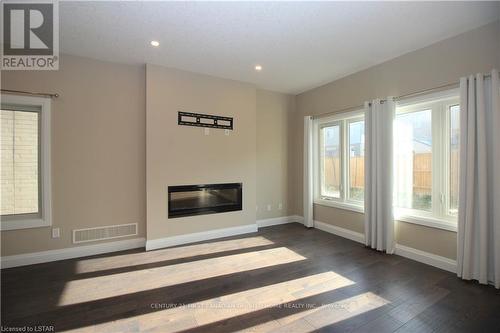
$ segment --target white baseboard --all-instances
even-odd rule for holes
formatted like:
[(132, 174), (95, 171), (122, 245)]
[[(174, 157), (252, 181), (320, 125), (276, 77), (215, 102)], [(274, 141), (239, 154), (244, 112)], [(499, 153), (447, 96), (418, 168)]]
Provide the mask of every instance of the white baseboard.
[[(455, 260), (444, 257), (399, 244), (396, 243), (395, 254), (413, 260), (451, 272), (456, 273), (456, 269), (457, 265)], [(322, 222), (318, 221), (314, 221), (314, 227), (321, 230), (364, 244), (364, 234)]]
[(241, 226), (212, 230), (201, 232), (182, 235), (163, 238), (151, 240), (146, 241), (146, 251), (180, 245), (197, 242), (232, 236), (249, 233), (256, 232), (259, 230), (257, 224), (250, 224)]
[[(208, 231), (153, 240), (147, 241), (143, 238), (139, 238), (67, 248), (1, 257), (0, 262), (1, 268), (8, 268), (55, 261), (82, 257), (125, 250), (139, 248), (146, 246), (146, 250), (150, 250), (207, 240), (255, 232), (260, 227), (296, 222), (303, 223), (303, 218), (299, 216), (288, 216), (272, 219), (260, 220), (255, 224)], [(451, 272), (456, 273), (457, 262), (451, 259), (409, 247), (400, 244), (396, 244), (395, 254)], [(364, 244), (364, 234), (322, 222), (318, 221), (314, 221), (314, 227), (320, 230), (330, 233)]]
[(338, 236), (352, 240), (364, 244), (364, 234), (360, 233), (347, 229), (336, 226), (315, 220), (314, 223), (314, 227), (320, 230), (337, 235)]
[(457, 265), (456, 260), (454, 260), (444, 257), (430, 253), (413, 248), (405, 246), (400, 244), (396, 244), (395, 254), (432, 266), (454, 273), (456, 273), (457, 269)]
[[(1, 269), (28, 265), (55, 261), (82, 257), (143, 247), (149, 250), (195, 242), (237, 235), (248, 233), (257, 232), (258, 228), (257, 224), (253, 224), (229, 228), (220, 229), (197, 233), (171, 237), (148, 241), (144, 238), (137, 238), (133, 239), (79, 246), (68, 248), (30, 253), (1, 257), (0, 262)], [(289, 216), (286, 223), (293, 222), (301, 222), (301, 217), (297, 216)]]
[(303, 223), (303, 217), (295, 215), (291, 216), (286, 216), (273, 218), (257, 220), (257, 224), (259, 228), (262, 227), (285, 224), (290, 223)]
[(302, 216), (296, 215), (294, 215), (292, 216), (295, 221), (295, 222), (299, 223), (304, 224), (304, 217)]
[(0, 257), (1, 269), (28, 265), (55, 261), (75, 258), (125, 250), (144, 247), (146, 242), (144, 238), (135, 238), (133, 239), (125, 240), (94, 244), (92, 245), (78, 246), (67, 248), (30, 253)]

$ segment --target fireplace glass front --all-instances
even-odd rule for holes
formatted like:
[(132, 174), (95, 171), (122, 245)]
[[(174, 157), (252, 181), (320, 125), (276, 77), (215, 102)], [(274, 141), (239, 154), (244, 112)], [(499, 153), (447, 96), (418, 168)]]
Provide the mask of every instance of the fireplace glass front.
[(218, 213), (232, 211), (242, 210), (242, 183), (227, 183), (223, 184), (212, 184), (194, 185), (168, 186), (168, 214), (169, 218), (197, 215)]

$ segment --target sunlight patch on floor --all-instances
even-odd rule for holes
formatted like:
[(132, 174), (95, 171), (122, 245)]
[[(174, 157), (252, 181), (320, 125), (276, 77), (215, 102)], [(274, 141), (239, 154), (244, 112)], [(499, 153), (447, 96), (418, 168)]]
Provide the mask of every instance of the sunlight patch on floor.
[(192, 245), (131, 254), (117, 255), (98, 258), (78, 260), (75, 273), (79, 274), (126, 267), (179, 259), (197, 256), (250, 248), (255, 247), (273, 245), (273, 242), (261, 236), (243, 238)]
[(304, 260), (306, 258), (285, 247), (279, 247), (270, 249), (195, 261), (128, 272), (70, 281), (65, 284), (64, 289), (59, 299), (58, 306), (75, 304), (146, 291), (205, 279), (283, 264)]
[[(300, 299), (331, 291), (355, 284), (354, 282), (334, 272), (329, 271), (262, 287), (235, 293), (199, 302), (177, 307), (169, 308), (173, 304), (153, 304), (151, 307), (161, 309), (147, 314), (116, 321), (112, 323), (106, 323), (93, 327), (97, 330), (112, 329), (116, 326), (131, 325), (137, 327), (142, 331), (153, 329), (163, 332), (173, 332), (211, 324), (223, 320), (262, 310), (268, 311), (269, 308), (278, 307), (283, 304), (297, 301), (298, 304), (303, 304)], [(353, 298), (352, 302), (361, 301)]]
[(305, 320), (316, 329), (320, 329), (327, 326), (337, 323), (390, 304), (391, 302), (371, 292), (366, 292), (361, 294), (330, 303), (328, 303), (316, 308), (303, 311), (277, 319), (277, 320), (283, 327), (288, 326), (293, 327), (295, 323)]
[[(354, 284), (354, 282), (333, 272), (325, 272), (260, 288), (229, 295), (203, 302), (192, 304), (195, 308), (194, 314), (195, 318), (199, 325), (203, 325), (211, 323), (214, 319), (219, 320), (230, 318), (234, 316), (245, 314), (253, 311), (277, 306), (281, 304), (292, 302), (308, 297), (331, 291)], [(218, 304), (229, 305), (227, 309), (225, 308), (217, 309)], [(231, 305), (240, 306), (242, 308), (231, 308)], [(244, 304), (240, 301), (245, 298)]]

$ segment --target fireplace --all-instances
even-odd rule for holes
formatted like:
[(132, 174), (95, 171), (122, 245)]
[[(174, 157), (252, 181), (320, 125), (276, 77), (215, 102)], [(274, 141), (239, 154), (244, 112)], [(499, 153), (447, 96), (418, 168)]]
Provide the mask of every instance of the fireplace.
[(178, 186), (168, 186), (168, 217), (170, 218), (226, 212), (242, 210), (242, 183), (227, 183), (223, 184), (186, 185)]

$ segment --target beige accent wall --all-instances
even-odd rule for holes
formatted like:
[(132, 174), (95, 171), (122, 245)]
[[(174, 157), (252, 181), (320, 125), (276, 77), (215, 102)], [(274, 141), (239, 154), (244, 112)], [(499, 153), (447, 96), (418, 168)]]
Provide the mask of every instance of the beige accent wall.
[[(367, 100), (389, 96), (397, 96), (446, 84), (458, 82), (460, 77), (480, 72), (486, 73), (495, 68), (500, 69), (500, 22), (493, 23), (407, 54), (298, 95), (296, 100), (297, 114), (295, 125), (298, 137), (303, 138), (302, 122), (305, 115), (316, 115), (335, 111), (343, 108), (360, 105)], [(456, 233), (401, 222), (397, 237), (397, 243), (450, 258), (456, 258)], [(315, 219), (360, 232), (359, 213), (349, 211), (340, 213), (339, 209), (315, 206)], [(295, 158), (297, 167), (295, 171), (297, 191), (297, 212), (302, 215), (302, 166), (303, 140), (298, 140)]]
[(313, 212), (314, 216), (314, 220), (330, 224), (357, 232), (362, 233), (364, 232), (364, 214), (362, 213), (346, 210), (322, 205), (314, 204), (314, 208)]
[[(146, 68), (147, 106), (146, 154), (147, 196), (147, 240), (237, 226), (255, 224), (256, 218), (256, 91), (253, 85), (148, 64)], [(218, 214), (167, 219), (167, 186), (172, 185), (202, 184), (209, 183), (227, 183), (230, 182), (243, 182), (243, 210)], [(204, 135), (204, 128), (177, 125), (177, 111), (184, 111), (234, 117), (234, 129), (228, 137), (221, 129), (210, 129), (210, 135)]]
[[(292, 127), (294, 119), (295, 103), (295, 96), (262, 90), (257, 90), (257, 130), (256, 134), (257, 144), (257, 220), (293, 215), (295, 214), (295, 194), (292, 188), (294, 179), (291, 158), (293, 154), (295, 136)], [(278, 208), (281, 202), (282, 208)], [(270, 210), (267, 209), (270, 204)]]
[(423, 251), (429, 252), (455, 260), (457, 255), (456, 233), (440, 229), (399, 221), (398, 220), (396, 228), (396, 237), (398, 244), (399, 244), (413, 248), (420, 249)]
[(62, 55), (59, 71), (2, 71), (1, 88), (45, 92), (58, 92), (60, 97), (52, 101), (52, 139), (53, 227), (61, 227), (61, 238), (52, 239), (50, 227), (5, 231), (1, 232), (1, 256), (72, 247), (71, 230), (79, 228), (94, 227), (114, 224), (139, 223), (139, 237), (144, 237), (146, 232), (145, 167), (145, 66), (132, 66), (94, 60), (66, 55)]

